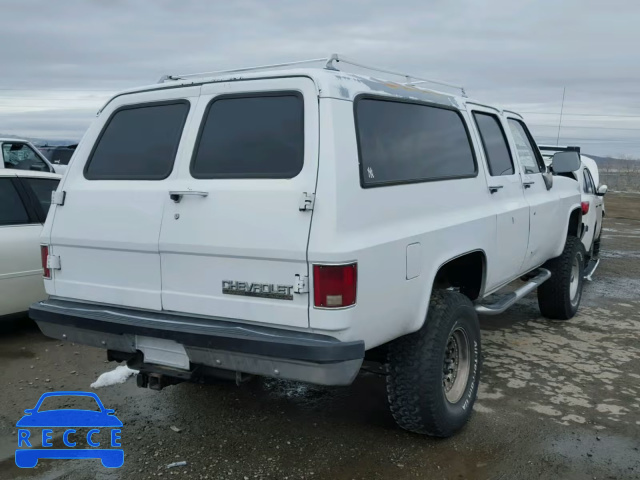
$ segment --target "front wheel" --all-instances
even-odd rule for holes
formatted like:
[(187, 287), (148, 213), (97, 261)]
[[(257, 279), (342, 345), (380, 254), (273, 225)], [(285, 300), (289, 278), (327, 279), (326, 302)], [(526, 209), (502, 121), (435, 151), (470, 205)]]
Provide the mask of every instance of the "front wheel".
[(543, 267), (551, 271), (552, 276), (538, 288), (538, 302), (540, 310), (543, 316), (552, 319), (566, 320), (572, 318), (577, 312), (582, 295), (585, 258), (585, 251), (582, 242), (576, 237), (568, 235), (563, 252), (560, 256), (547, 262)]
[(471, 415), (480, 379), (481, 353), (480, 329), (477, 315), (469, 298), (459, 293), (451, 291), (435, 291), (432, 296), (426, 321), (419, 331), (397, 339), (389, 345), (388, 354), (389, 374), (387, 378), (387, 389), (391, 412), (398, 425), (407, 430), (417, 433), (440, 437), (448, 437), (464, 426)]

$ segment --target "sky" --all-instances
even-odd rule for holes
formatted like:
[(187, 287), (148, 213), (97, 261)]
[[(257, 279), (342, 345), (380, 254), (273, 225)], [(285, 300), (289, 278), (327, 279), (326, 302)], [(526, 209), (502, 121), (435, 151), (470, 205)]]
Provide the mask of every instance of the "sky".
[(154, 83), (163, 75), (217, 70), (321, 57), (336, 52), (373, 65), (463, 85), (472, 99), (521, 111), (538, 142), (556, 144), (563, 92), (566, 87), (560, 144), (579, 144), (589, 154), (640, 156), (640, 2), (633, 0), (455, 0), (388, 1), (320, 0), (170, 0), (3, 0), (0, 40), (0, 133), (53, 140), (79, 140), (103, 103), (118, 90)]

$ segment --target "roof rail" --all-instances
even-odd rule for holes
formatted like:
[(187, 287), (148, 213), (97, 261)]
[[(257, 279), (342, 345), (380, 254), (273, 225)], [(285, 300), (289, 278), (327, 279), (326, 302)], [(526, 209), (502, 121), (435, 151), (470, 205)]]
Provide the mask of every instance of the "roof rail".
[(230, 73), (237, 73), (254, 71), (298, 65), (324, 62), (324, 68), (328, 70), (341, 71), (335, 64), (342, 63), (358, 67), (367, 70), (390, 74), (396, 76), (403, 77), (406, 81), (401, 85), (410, 86), (416, 86), (420, 84), (427, 83), (456, 89), (461, 91), (462, 95), (466, 97), (466, 93), (463, 87), (436, 80), (422, 78), (412, 75), (363, 64), (338, 54), (334, 53), (327, 57), (290, 62), (249, 67), (227, 70), (223, 70), (175, 75), (165, 75), (160, 78), (158, 83), (163, 83), (167, 81), (173, 81), (191, 78)]

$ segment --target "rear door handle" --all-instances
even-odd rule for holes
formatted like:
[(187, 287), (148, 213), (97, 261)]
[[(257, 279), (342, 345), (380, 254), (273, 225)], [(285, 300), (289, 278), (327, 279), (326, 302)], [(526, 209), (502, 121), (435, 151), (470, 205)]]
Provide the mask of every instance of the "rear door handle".
[(488, 187), (490, 191), (491, 194), (496, 193), (501, 189), (503, 188), (503, 185), (493, 185), (495, 186), (490, 186)]
[(531, 186), (532, 185), (536, 183), (533, 181), (526, 181), (528, 182), (523, 182), (524, 188), (530, 188)]
[(195, 196), (207, 197), (209, 194), (209, 192), (203, 191), (193, 191), (189, 190), (187, 191), (170, 191), (169, 194), (170, 197), (175, 203), (179, 203), (181, 201), (182, 197), (186, 195)]

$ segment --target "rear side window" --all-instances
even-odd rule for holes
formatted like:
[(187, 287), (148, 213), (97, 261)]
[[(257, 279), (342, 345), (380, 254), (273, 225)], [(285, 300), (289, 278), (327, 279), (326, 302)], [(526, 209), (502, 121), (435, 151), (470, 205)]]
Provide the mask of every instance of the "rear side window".
[(180, 139), (189, 109), (189, 103), (185, 101), (130, 106), (117, 110), (108, 121), (95, 146), (85, 166), (85, 178), (92, 180), (160, 180), (168, 177), (172, 170)]
[(356, 99), (355, 111), (361, 170), (361, 185), (367, 187), (445, 179), (472, 177), (477, 173), (475, 158), (466, 127), (460, 114), (452, 109), (421, 104), (365, 98)]
[(191, 165), (191, 175), (196, 178), (225, 178), (229, 179), (254, 178), (293, 178), (302, 170), (304, 156), (304, 108), (302, 95), (296, 92), (286, 93), (220, 97), (213, 100), (207, 108), (199, 135)]
[(511, 175), (515, 173), (511, 154), (502, 127), (498, 118), (494, 115), (477, 112), (474, 112), (474, 118), (478, 128), (487, 160), (491, 176), (496, 176)]
[(594, 183), (591, 175), (589, 171), (585, 168), (583, 173), (584, 177), (584, 192), (588, 194), (595, 194), (596, 192), (595, 184)]
[(26, 209), (11, 179), (9, 178), (0, 178), (0, 226), (27, 224), (31, 223)]
[(52, 179), (30, 178), (23, 178), (24, 181), (30, 186), (36, 197), (45, 219), (51, 204), (52, 192), (55, 191), (60, 181)]

